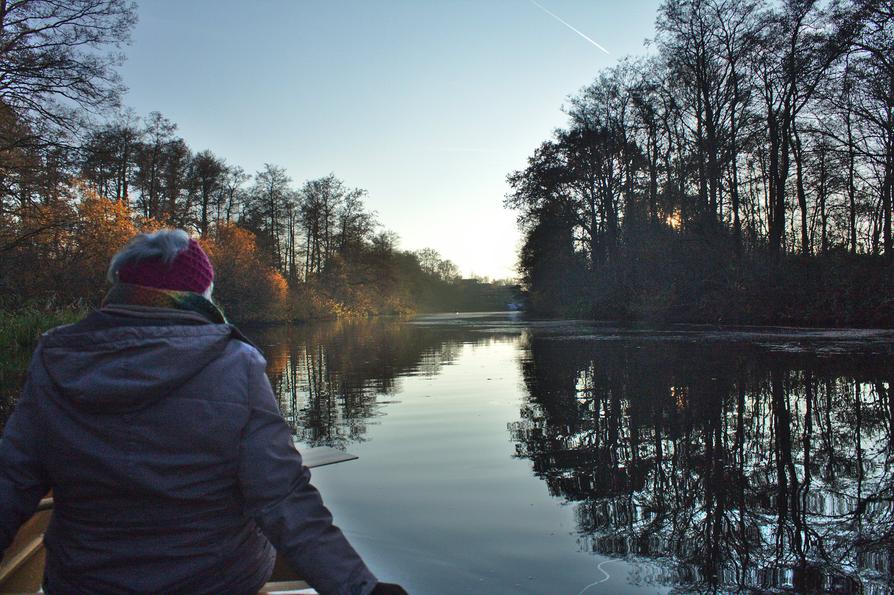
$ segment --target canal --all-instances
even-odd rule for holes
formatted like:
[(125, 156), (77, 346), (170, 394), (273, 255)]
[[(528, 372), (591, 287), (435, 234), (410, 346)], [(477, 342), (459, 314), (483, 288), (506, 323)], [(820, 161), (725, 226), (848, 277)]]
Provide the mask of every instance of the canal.
[(286, 328), (247, 329), (268, 358), (270, 378), (299, 445), (335, 446), (360, 456), (356, 461), (315, 469), (312, 479), (348, 536), (381, 579), (399, 582), (415, 593), (645, 593), (710, 590), (890, 593), (894, 542), (894, 389), (894, 333), (884, 331), (674, 327), (660, 329), (626, 328), (579, 321), (526, 321), (517, 314), (500, 313), (317, 323)]

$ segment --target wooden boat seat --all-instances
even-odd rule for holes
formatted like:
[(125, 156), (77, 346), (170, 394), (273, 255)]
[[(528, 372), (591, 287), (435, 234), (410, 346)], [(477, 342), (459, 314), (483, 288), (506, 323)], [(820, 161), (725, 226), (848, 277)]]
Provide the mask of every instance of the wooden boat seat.
[(43, 547), (43, 535), (49, 523), (52, 513), (52, 498), (46, 498), (41, 501), (37, 512), (27, 521), (22, 526), (0, 562), (0, 593), (30, 593), (39, 591), (42, 583), (45, 560), (45, 551)]

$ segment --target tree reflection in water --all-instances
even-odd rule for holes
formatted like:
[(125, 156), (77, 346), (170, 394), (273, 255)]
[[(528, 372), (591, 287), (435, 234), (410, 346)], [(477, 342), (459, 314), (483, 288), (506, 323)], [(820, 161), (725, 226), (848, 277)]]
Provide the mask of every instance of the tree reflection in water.
[(749, 591), (779, 590), (890, 593), (894, 560), (894, 397), (891, 356), (785, 353), (744, 345), (641, 339), (593, 340), (535, 327), (481, 333), (455, 326), (416, 326), (382, 319), (266, 329), (256, 335), (269, 363), (269, 373), (283, 411), (301, 443), (342, 447), (365, 439), (368, 425), (376, 422), (383, 404), (399, 393), (401, 376), (436, 376), (442, 366), (454, 364), (464, 344), (508, 340), (519, 343), (524, 384), (520, 420), (508, 424), (517, 456), (532, 460), (536, 476), (545, 481), (552, 495), (574, 503), (581, 549), (613, 557), (647, 560), (661, 572), (648, 578), (686, 592), (697, 590)]
[(281, 409), (299, 441), (312, 446), (329, 446), (344, 448), (350, 443), (364, 441), (367, 427), (380, 413), (380, 406), (399, 390), (399, 377), (415, 375), (435, 376), (441, 367), (454, 361), (461, 349), (462, 335), (459, 331), (450, 333), (412, 327), (395, 320), (382, 318), (373, 320), (337, 321), (293, 327), (272, 327), (258, 330), (259, 344), (268, 361), (268, 375), (280, 402)]
[(766, 589), (882, 593), (891, 590), (894, 526), (893, 439), (894, 409), (890, 357), (787, 354), (729, 345), (658, 342), (602, 341), (528, 336), (523, 350), (522, 369), (527, 392), (519, 421), (508, 426), (519, 457), (532, 459), (535, 473), (547, 482), (551, 494), (575, 503), (582, 548), (608, 556), (648, 558), (662, 568), (661, 579), (682, 589), (762, 590)]

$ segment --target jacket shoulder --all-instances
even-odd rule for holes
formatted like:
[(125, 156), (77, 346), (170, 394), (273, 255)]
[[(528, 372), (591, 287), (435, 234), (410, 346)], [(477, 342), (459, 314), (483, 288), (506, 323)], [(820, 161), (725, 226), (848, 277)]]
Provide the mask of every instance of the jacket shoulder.
[(77, 322), (60, 325), (49, 329), (40, 334), (39, 342), (44, 340), (47, 338), (54, 336), (71, 332), (77, 332), (77, 331), (84, 321)]
[(251, 366), (259, 366), (266, 367), (267, 361), (257, 347), (251, 343), (243, 340), (239, 335), (233, 334), (225, 350), (225, 356), (239, 360)]

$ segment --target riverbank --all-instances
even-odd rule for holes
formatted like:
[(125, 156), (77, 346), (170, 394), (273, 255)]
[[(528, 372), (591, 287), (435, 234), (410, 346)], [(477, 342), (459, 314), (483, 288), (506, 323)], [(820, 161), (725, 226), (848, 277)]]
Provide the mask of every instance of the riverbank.
[(32, 354), (41, 334), (54, 327), (75, 322), (86, 313), (82, 308), (43, 308), (27, 306), (13, 310), (0, 310), (0, 421), (5, 420), (14, 403), (16, 395), (22, 384)]
[(80, 308), (64, 308), (42, 309), (35, 307), (24, 307), (12, 311), (0, 310), (0, 353), (2, 357), (0, 361), (0, 370), (5, 370), (12, 361), (21, 354), (31, 354), (41, 334), (53, 327), (74, 322), (80, 319), (86, 312)]
[(736, 255), (734, 243), (700, 242), (691, 237), (666, 234), (626, 246), (616, 254), (613, 261), (591, 270), (587, 263), (579, 260), (564, 264), (553, 259), (539, 260), (528, 278), (530, 311), (543, 316), (643, 323), (651, 325), (670, 323), (852, 328), (894, 328), (894, 267), (891, 260), (881, 256), (841, 253), (805, 256), (795, 255), (776, 257), (763, 250)]

